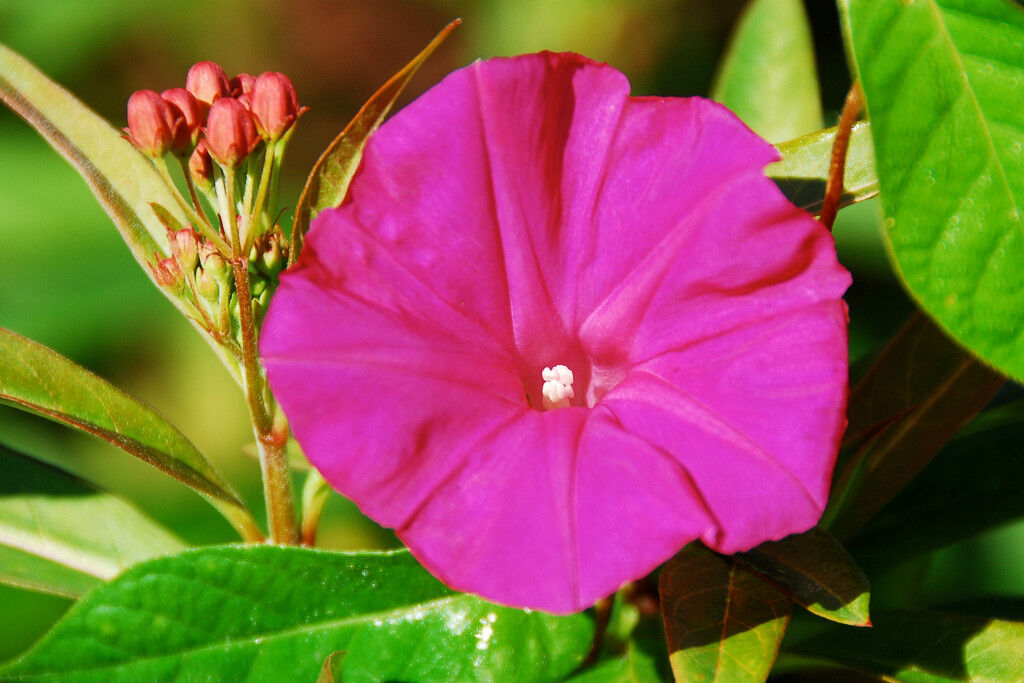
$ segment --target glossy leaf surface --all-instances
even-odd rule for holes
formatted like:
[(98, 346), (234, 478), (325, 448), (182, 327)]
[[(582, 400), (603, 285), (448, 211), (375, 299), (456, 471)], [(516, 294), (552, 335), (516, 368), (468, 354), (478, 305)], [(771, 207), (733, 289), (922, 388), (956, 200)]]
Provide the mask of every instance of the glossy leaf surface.
[(21, 56), (0, 44), (0, 99), (35, 128), (80, 173), (115, 224), (138, 262), (142, 264), (152, 261), (154, 252), (167, 253), (166, 231), (150, 206), (151, 201), (160, 204), (182, 223), (186, 219), (152, 164), (103, 119)]
[(763, 573), (783, 589), (799, 604), (818, 616), (850, 625), (863, 626), (870, 624), (869, 609), (869, 584), (867, 578), (840, 543), (829, 534), (818, 527), (807, 532), (790, 536), (779, 541), (765, 543), (748, 552), (737, 555), (737, 559)]
[(29, 653), (0, 673), (4, 680), (154, 680), (315, 681), (328, 655), (344, 651), (341, 680), (462, 681), (487, 680), (557, 680), (575, 669), (589, 650), (594, 627), (589, 615), (559, 617), (504, 608), (468, 595), (454, 593), (430, 576), (407, 552), (342, 554), (298, 548), (251, 546), (201, 549), (139, 565), (85, 597)]
[(734, 560), (714, 554), (698, 544), (689, 544), (662, 568), (659, 585), (672, 668), (677, 681), (762, 681), (766, 679), (777, 655), (791, 615), (792, 605), (788, 597)]
[(1024, 378), (1024, 249), (1024, 223), (1021, 203), (1024, 193), (1024, 9), (1009, 0), (841, 0), (851, 51), (861, 81), (871, 122), (886, 234), (897, 269), (912, 295), (953, 336), (996, 367), (1016, 378)]
[(109, 383), (46, 347), (7, 330), (0, 329), (0, 401), (94, 435), (164, 471), (202, 494), (237, 526), (245, 523), (248, 516), (238, 497), (191, 442), (174, 427), (150, 408), (125, 394)]
[(154, 557), (178, 552), (185, 547), (180, 540), (129, 503), (109, 493), (100, 491), (74, 476), (0, 446), (0, 582), (25, 588), (70, 597), (77, 597), (135, 563)]
[(752, 0), (742, 15), (728, 46), (713, 87), (711, 98), (727, 106), (758, 134), (772, 142), (782, 142), (822, 128), (822, 112), (811, 32), (802, 0)]
[[(783, 159), (768, 166), (765, 171), (792, 203), (811, 213), (819, 213), (822, 207), (829, 171), (832, 147), (837, 131), (836, 126), (775, 145)], [(843, 194), (839, 206), (845, 206), (875, 197), (878, 192), (878, 183), (874, 166), (874, 156), (870, 135), (870, 125), (864, 121), (853, 125), (847, 155)]]
[(383, 122), (406, 86), (424, 62), (462, 21), (456, 19), (446, 27), (411, 61), (389, 79), (363, 106), (340, 134), (331, 142), (312, 169), (297, 205), (291, 241), (291, 260), (297, 258), (303, 237), (311, 220), (323, 209), (339, 205), (347, 193), (348, 187), (362, 159), (362, 151), (369, 137)]
[(841, 539), (850, 538), (868, 520), (918, 475), (945, 443), (949, 441), (964, 423), (979, 412), (1005, 382), (1003, 377), (980, 362), (950, 339), (922, 313), (913, 316), (895, 338), (887, 345), (851, 394), (848, 411), (848, 438), (854, 438), (884, 425), (883, 431), (864, 448), (847, 461), (837, 463), (837, 482), (833, 489), (833, 499), (841, 502), (841, 507), (827, 512), (828, 530)]
[(1024, 623), (938, 612), (899, 612), (877, 615), (873, 629), (836, 628), (793, 647), (794, 652), (854, 667), (861, 670), (906, 681), (1018, 681), (1024, 668)]

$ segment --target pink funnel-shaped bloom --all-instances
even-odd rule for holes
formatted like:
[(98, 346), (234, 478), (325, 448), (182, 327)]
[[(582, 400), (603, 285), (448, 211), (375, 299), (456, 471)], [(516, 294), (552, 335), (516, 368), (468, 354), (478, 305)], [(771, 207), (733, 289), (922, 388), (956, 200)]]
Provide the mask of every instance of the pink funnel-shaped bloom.
[(703, 99), (633, 97), (621, 72), (575, 55), (545, 53), (479, 62), (455, 72), (384, 125), (371, 140), (345, 204), (316, 218), (298, 264), (283, 276), (264, 326), (261, 347), (270, 382), (310, 460), (333, 486), (379, 523), (392, 528), (424, 565), (450, 586), (502, 603), (564, 613), (581, 609), (650, 571), (694, 538), (727, 554), (813, 527), (822, 512), (842, 427), (846, 392), (846, 312), (841, 297), (851, 278), (838, 264), (832, 238), (816, 221), (787, 202), (762, 170), (778, 154), (723, 107)]

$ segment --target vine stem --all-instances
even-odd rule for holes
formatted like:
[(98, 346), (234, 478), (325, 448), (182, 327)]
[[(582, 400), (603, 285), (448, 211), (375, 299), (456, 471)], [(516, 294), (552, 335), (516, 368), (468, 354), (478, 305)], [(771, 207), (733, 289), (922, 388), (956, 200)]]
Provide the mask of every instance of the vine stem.
[(858, 81), (854, 83), (847, 95), (840, 117), (832, 150), (829, 172), (825, 195), (819, 220), (828, 230), (832, 230), (844, 189), (845, 163), (853, 126), (857, 120), (863, 106), (863, 95)]
[(271, 542), (279, 544), (294, 545), (300, 541), (287, 462), (284, 448), (287, 438), (287, 428), (282, 421), (276, 427), (267, 405), (264, 379), (258, 356), (256, 327), (252, 309), (248, 271), (248, 256), (241, 251), (234, 195), (234, 168), (226, 167), (224, 173), (228, 229), (232, 248), (232, 266), (239, 306), (239, 318), (242, 346), (242, 361), (245, 393), (259, 453)]

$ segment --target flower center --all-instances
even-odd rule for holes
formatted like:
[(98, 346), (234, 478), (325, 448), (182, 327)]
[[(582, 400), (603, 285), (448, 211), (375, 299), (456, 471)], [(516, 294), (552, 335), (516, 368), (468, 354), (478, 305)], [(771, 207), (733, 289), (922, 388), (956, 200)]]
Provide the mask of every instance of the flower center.
[(574, 378), (571, 370), (566, 365), (557, 365), (552, 368), (545, 367), (541, 373), (544, 383), (542, 388), (543, 404), (545, 410), (569, 407), (570, 401), (575, 395), (572, 386)]

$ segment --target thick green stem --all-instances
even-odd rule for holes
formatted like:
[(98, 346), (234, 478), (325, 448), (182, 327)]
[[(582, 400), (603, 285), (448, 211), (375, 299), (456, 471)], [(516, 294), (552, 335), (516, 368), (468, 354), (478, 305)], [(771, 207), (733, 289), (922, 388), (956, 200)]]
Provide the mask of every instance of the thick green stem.
[(234, 168), (227, 167), (224, 174), (224, 188), (227, 211), (228, 232), (232, 243), (232, 267), (239, 306), (239, 319), (242, 347), (244, 389), (259, 453), (271, 542), (292, 546), (300, 541), (287, 461), (284, 448), (287, 438), (287, 427), (282, 425), (276, 429), (265, 398), (265, 382), (258, 357), (256, 328), (253, 314), (248, 271), (248, 258), (241, 250), (234, 199)]

